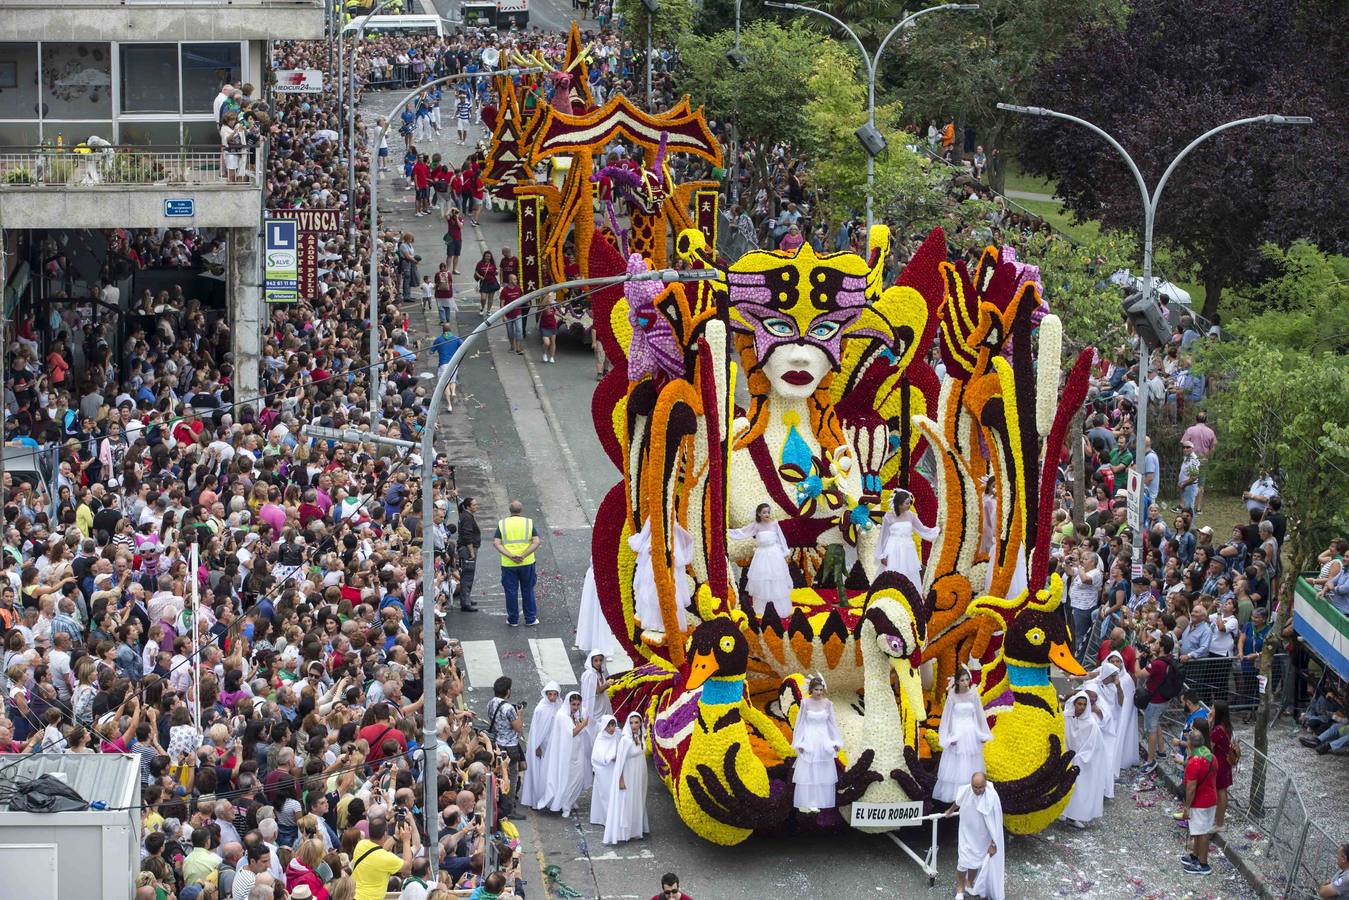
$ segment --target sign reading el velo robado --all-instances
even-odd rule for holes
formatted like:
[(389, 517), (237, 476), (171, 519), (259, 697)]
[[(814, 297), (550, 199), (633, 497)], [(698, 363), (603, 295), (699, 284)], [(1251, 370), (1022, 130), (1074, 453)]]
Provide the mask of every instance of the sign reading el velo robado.
[(268, 219), (265, 223), (265, 263), (264, 300), (268, 303), (293, 303), (299, 300), (298, 255), (298, 236), (296, 222), (287, 220)]
[(850, 824), (855, 827), (864, 826), (904, 827), (917, 824), (923, 819), (923, 802), (885, 803), (870, 803), (858, 802), (852, 804)]
[(293, 209), (278, 209), (269, 211), (269, 219), (293, 221), (298, 229), (297, 271), (300, 293), (307, 298), (316, 295), (318, 288), (318, 249), (321, 235), (337, 235), (342, 229), (341, 210), (297, 208)]

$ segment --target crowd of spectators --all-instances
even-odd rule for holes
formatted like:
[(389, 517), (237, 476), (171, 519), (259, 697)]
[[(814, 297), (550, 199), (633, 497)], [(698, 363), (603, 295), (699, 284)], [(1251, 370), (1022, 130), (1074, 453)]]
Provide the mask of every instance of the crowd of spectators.
[[(132, 752), (141, 755), (143, 846), (136, 898), (374, 898), (391, 886), (410, 899), (453, 886), (474, 888), (483, 898), (518, 889), (518, 833), (510, 821), (512, 762), (463, 703), (459, 644), (438, 633), (435, 743), (423, 739), (421, 544), (434, 541), (438, 611), (451, 601), (460, 572), (452, 504), (460, 503), (451, 466), (437, 459), (434, 521), (421, 521), (419, 458), (368, 442), (352, 446), (307, 438), (303, 426), (321, 424), (413, 439), (426, 425), (420, 354), (409, 348), (396, 232), (382, 229), (381, 392), (371, 415), (367, 320), (368, 172), (363, 158), (355, 198), (346, 197), (346, 174), (336, 137), (341, 115), (333, 95), (278, 95), (272, 104), (225, 85), (221, 127), (233, 116), (270, 139), (266, 201), (270, 208), (337, 208), (360, 224), (354, 244), (342, 233), (321, 246), (318, 292), (294, 304), (269, 307), (263, 339), (259, 397), (237, 395), (227, 317), (194, 295), (191, 279), (132, 299), (119, 297), (129, 275), (148, 269), (210, 270), (220, 246), (217, 235), (187, 230), (107, 233), (101, 284), (88, 287), (90, 298), (130, 310), (123, 335), (87, 303), (70, 303), (38, 334), (30, 326), (11, 337), (5, 374), (8, 445), (45, 448), (59, 460), (49, 479), (11, 470), (4, 475), (0, 595), (0, 752)], [(273, 66), (322, 68), (328, 51), (323, 43), (276, 43)], [(421, 799), (426, 778), (436, 778), (440, 841), (423, 847)]]

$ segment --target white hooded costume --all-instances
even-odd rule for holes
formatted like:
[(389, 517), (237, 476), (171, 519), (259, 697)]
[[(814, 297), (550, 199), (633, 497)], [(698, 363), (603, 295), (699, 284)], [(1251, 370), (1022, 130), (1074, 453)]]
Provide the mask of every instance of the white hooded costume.
[(1115, 685), (1104, 683), (1103, 679), (1109, 678), (1116, 670), (1112, 664), (1106, 663), (1098, 671), (1097, 677), (1083, 685), (1083, 689), (1096, 696), (1095, 709), (1099, 711), (1098, 720), (1102, 736), (1102, 754), (1106, 764), (1107, 777), (1103, 789), (1105, 799), (1114, 799), (1114, 783), (1119, 771), (1117, 760), (1117, 731), (1119, 723), (1118, 693)]
[(632, 726), (635, 719), (640, 730), (643, 718), (637, 713), (631, 713), (622, 729), (612, 773), (613, 780), (604, 825), (603, 843), (615, 844), (644, 836), (650, 832), (646, 804), (647, 770), (644, 732), (640, 737), (633, 737)]
[(807, 697), (801, 701), (792, 738), (792, 748), (798, 752), (792, 775), (794, 786), (793, 806), (803, 810), (817, 810), (835, 807), (837, 803), (837, 778), (836, 757), (843, 744), (835, 718), (832, 700)]
[[(551, 735), (553, 719), (562, 702), (559, 685), (551, 680), (543, 689), (540, 700), (533, 712), (527, 739), (526, 754), (527, 767), (523, 773), (520, 791), (520, 802), (527, 806), (534, 806), (546, 789), (546, 776), (544, 764), (546, 746)], [(546, 695), (551, 691), (557, 695), (557, 699), (549, 701)]]
[[(957, 791), (955, 802), (959, 808), (958, 870), (968, 872), (978, 870), (971, 891), (986, 900), (1003, 900), (1005, 873), (1005, 842), (1001, 801), (992, 781), (986, 782), (983, 794), (977, 794), (968, 782)], [(991, 844), (997, 848), (991, 856), (988, 851)]]
[(1117, 744), (1117, 771), (1136, 766), (1141, 762), (1139, 751), (1139, 730), (1138, 713), (1135, 704), (1136, 685), (1131, 674), (1126, 670), (1122, 655), (1117, 651), (1112, 651), (1105, 660), (1119, 668), (1119, 682), (1123, 695), (1116, 732)]
[(591, 770), (589, 753), (582, 755), (583, 741), (576, 729), (582, 718), (579, 707), (574, 715), (571, 710), (571, 697), (580, 700), (580, 693), (569, 692), (552, 719), (552, 727), (543, 759), (546, 779), (546, 788), (535, 804), (536, 810), (545, 808), (568, 815), (584, 787), (584, 778)]
[(592, 566), (587, 569), (581, 597), (575, 641), (575, 646), (580, 649), (593, 647), (603, 649), (607, 657), (613, 657), (622, 651), (601, 609)]
[[(628, 538), (629, 547), (638, 555), (633, 582), (634, 608), (635, 616), (646, 630), (663, 631), (664, 627), (652, 560), (651, 532), (650, 519), (646, 518), (640, 532)], [(694, 542), (691, 533), (675, 522), (672, 555), (677, 618), (680, 629), (687, 629), (687, 614), (685, 608), (690, 602), (692, 596), (686, 569), (693, 559)]]
[[(621, 737), (615, 716), (605, 714), (599, 724), (599, 730), (591, 754), (591, 763), (593, 771), (593, 787), (591, 799), (590, 823), (603, 826), (614, 781), (613, 773), (619, 741)], [(616, 726), (612, 733), (606, 733), (606, 729), (611, 722)]]
[[(588, 720), (586, 728), (577, 738), (582, 741), (581, 753), (588, 760), (601, 726), (601, 719), (612, 714), (612, 706), (607, 691), (600, 688), (601, 681), (607, 677), (604, 667), (604, 652), (599, 649), (593, 649), (587, 656), (581, 677), (579, 690), (582, 698), (581, 717)], [(588, 762), (582, 783), (584, 787), (590, 787), (593, 775)], [(594, 661), (598, 656), (602, 670), (597, 671), (594, 667)]]
[(977, 690), (972, 688), (963, 693), (948, 689), (939, 726), (938, 738), (943, 750), (933, 791), (934, 799), (945, 802), (954, 802), (961, 789), (969, 784), (973, 774), (985, 770), (982, 746), (993, 738)]
[[(1084, 824), (1102, 816), (1105, 782), (1109, 777), (1107, 756), (1102, 744), (1102, 734), (1098, 718), (1092, 711), (1087, 693), (1081, 690), (1068, 698), (1064, 707), (1066, 748), (1075, 754), (1073, 763), (1079, 767), (1079, 773), (1063, 815), (1067, 818)], [(1075, 714), (1075, 701), (1080, 698), (1087, 702), (1087, 709), (1079, 716)]]

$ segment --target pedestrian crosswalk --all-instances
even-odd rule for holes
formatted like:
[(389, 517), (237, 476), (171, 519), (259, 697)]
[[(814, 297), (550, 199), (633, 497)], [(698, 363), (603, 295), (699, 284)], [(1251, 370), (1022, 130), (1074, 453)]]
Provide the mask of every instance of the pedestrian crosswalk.
[(557, 638), (529, 639), (529, 648), (541, 684), (546, 684), (550, 681), (556, 681), (560, 687), (578, 684), (566, 647), (562, 640)]
[[(579, 684), (576, 670), (566, 643), (560, 638), (528, 639), (529, 655), (541, 686), (552, 680), (565, 687)], [(477, 690), (491, 690), (495, 680), (504, 674), (502, 663), (503, 656), (524, 656), (515, 650), (504, 654), (495, 640), (484, 640), (466, 640), (461, 643), (468, 687)], [(607, 668), (612, 676), (631, 670), (632, 664), (625, 654), (618, 654), (608, 661)]]

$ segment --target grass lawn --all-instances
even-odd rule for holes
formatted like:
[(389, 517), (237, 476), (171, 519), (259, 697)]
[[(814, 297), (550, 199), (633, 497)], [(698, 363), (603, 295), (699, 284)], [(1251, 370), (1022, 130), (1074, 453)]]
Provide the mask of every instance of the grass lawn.
[(1059, 202), (1050, 201), (1014, 200), (1012, 202), (1046, 221), (1056, 230), (1078, 241), (1088, 240), (1098, 235), (1100, 231), (1099, 223), (1093, 220), (1080, 223), (1075, 223), (1071, 212), (1065, 211)]
[(1022, 171), (1015, 161), (1009, 161), (1006, 168), (1004, 189), (1034, 193), (1053, 195), (1055, 191), (1055, 184), (1050, 180), (1030, 175)]

